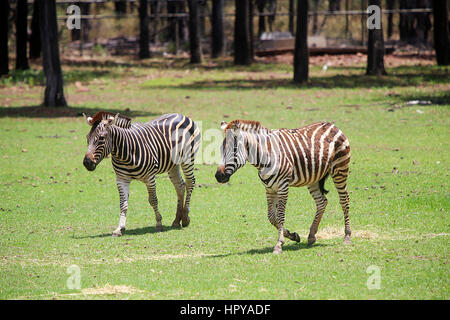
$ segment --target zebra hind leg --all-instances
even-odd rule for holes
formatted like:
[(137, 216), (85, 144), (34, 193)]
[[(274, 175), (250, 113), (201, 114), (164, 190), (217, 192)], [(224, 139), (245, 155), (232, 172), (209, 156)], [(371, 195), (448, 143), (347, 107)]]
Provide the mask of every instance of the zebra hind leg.
[(310, 228), (310, 232), (308, 238), (308, 245), (313, 245), (316, 241), (316, 234), (318, 230), (319, 225), (327, 205), (327, 200), (325, 196), (322, 192), (323, 187), (324, 186), (320, 187), (319, 183), (316, 183), (307, 187), (316, 204), (316, 213), (312, 224)]
[(162, 222), (162, 217), (158, 209), (158, 200), (156, 194), (156, 183), (155, 176), (150, 176), (146, 184), (149, 197), (149, 202), (153, 209), (155, 214), (156, 222), (155, 231), (159, 232), (163, 231)]
[(189, 225), (190, 221), (189, 213), (190, 209), (190, 203), (192, 192), (195, 186), (194, 165), (194, 161), (190, 161), (189, 163), (181, 164), (181, 167), (185, 177), (186, 183), (186, 196), (183, 213), (181, 217), (183, 227), (187, 227)]
[(172, 227), (180, 227), (180, 221), (181, 221), (184, 209), (185, 186), (185, 183), (182, 178), (180, 172), (180, 167), (181, 166), (177, 165), (175, 167), (171, 169), (168, 173), (170, 179), (176, 191), (178, 199), (177, 202), (177, 208), (176, 215), (175, 219), (172, 224)]
[(349, 217), (349, 198), (347, 190), (348, 167), (342, 170), (335, 170), (335, 171), (332, 177), (337, 190), (339, 195), (339, 200), (344, 214), (345, 230), (344, 244), (351, 244), (351, 231)]

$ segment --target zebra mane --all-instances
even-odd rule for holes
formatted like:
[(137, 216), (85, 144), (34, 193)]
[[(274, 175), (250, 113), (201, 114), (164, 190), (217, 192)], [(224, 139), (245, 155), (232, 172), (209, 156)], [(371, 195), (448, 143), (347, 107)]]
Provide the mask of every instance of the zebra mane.
[[(116, 114), (114, 113), (103, 111), (99, 111), (101, 112), (98, 112), (93, 116), (91, 121), (90, 121), (93, 126), (96, 125), (103, 120), (104, 120), (110, 117), (115, 117)], [(131, 119), (125, 116), (121, 115), (119, 115), (117, 120), (116, 121), (115, 125), (119, 127), (127, 129), (131, 127)]]
[(262, 125), (259, 121), (245, 120), (234, 120), (230, 122), (229, 122), (225, 128), (225, 132), (228, 129), (233, 128), (237, 128), (243, 131), (250, 132), (259, 132), (263, 131), (265, 132), (269, 132), (272, 130)]

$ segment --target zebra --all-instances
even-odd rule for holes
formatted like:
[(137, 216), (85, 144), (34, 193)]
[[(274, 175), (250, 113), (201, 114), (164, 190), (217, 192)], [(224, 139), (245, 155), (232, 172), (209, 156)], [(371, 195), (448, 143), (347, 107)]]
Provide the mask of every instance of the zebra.
[(288, 198), (289, 187), (307, 187), (316, 204), (316, 213), (309, 231), (308, 246), (316, 243), (316, 233), (327, 204), (326, 193), (324, 186), (325, 181), (330, 174), (339, 194), (340, 204), (344, 213), (345, 229), (344, 243), (350, 243), (351, 231), (349, 217), (349, 198), (347, 190), (347, 179), (349, 174), (350, 152), (349, 142), (345, 135), (333, 124), (326, 122), (319, 122), (295, 129), (271, 129), (264, 127), (259, 121), (235, 120), (228, 123), (222, 121), (221, 128), (225, 132), (225, 137), (220, 148), (221, 160), (217, 169), (215, 176), (219, 183), (227, 183), (231, 176), (248, 161), (257, 168), (259, 177), (265, 187), (268, 209), (268, 218), (270, 222), (278, 231), (278, 240), (273, 250), (276, 254), (281, 252), (286, 237), (300, 243), (299, 235), (284, 228), (285, 212), (286, 203)]
[[(146, 123), (131, 123), (131, 119), (118, 114), (100, 111), (92, 117), (82, 114), (91, 128), (87, 136), (88, 148), (84, 158), (83, 163), (87, 170), (93, 171), (104, 158), (111, 154), (111, 160), (116, 176), (116, 182), (120, 197), (120, 215), (119, 224), (111, 236), (121, 236), (126, 227), (126, 216), (128, 208), (129, 187), (131, 180), (139, 180), (145, 183), (148, 191), (148, 200), (155, 213), (157, 232), (163, 231), (162, 217), (158, 209), (158, 200), (156, 194), (156, 186), (155, 175), (167, 172), (170, 179), (175, 188), (178, 198), (176, 216), (172, 224), (173, 227), (180, 227), (180, 219), (184, 228), (190, 224), (189, 211), (191, 196), (195, 184), (194, 169), (194, 160), (199, 147), (200, 139), (200, 131), (196, 124), (189, 118), (180, 114), (166, 114)], [(184, 182), (180, 172), (180, 167), (184, 174), (186, 182)]]

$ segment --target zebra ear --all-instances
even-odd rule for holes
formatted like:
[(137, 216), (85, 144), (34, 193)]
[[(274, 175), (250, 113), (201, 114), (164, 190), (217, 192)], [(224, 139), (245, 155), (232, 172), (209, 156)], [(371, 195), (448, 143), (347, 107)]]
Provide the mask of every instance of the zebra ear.
[(92, 117), (88, 117), (84, 112), (83, 115), (88, 125), (92, 126), (91, 120), (92, 122)]
[(228, 124), (224, 121), (222, 121), (221, 124), (221, 129), (224, 130), (225, 130), (225, 129), (227, 125)]
[(230, 128), (234, 131), (240, 129), (240, 126), (238, 125), (239, 124), (234, 122), (232, 123)]
[(119, 113), (118, 113), (113, 117), (114, 116), (110, 116), (106, 119), (107, 121), (107, 125), (110, 126), (115, 124), (116, 123), (119, 116)]

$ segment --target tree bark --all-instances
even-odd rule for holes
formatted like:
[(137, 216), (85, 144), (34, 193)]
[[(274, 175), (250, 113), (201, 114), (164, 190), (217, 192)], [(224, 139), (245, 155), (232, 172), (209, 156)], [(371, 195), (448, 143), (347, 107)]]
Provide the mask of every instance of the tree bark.
[(308, 25), (307, 19), (308, 17), (308, 0), (298, 0), (297, 7), (297, 26), (295, 42), (294, 59), (294, 82), (300, 84), (305, 82), (308, 80), (309, 66), (309, 52), (307, 43)]
[[(259, 15), (258, 18), (258, 37), (260, 37), (266, 30), (265, 20), (265, 16), (261, 15)], [(266, 6), (266, 0), (256, 0), (256, 4), (257, 10), (259, 14), (264, 14), (265, 4)]]
[[(319, 0), (314, 0), (313, 3), (314, 6), (313, 11), (313, 19), (312, 34), (315, 35), (318, 33), (318, 10)], [(325, 21), (326, 17), (326, 15), (324, 18)]]
[(54, 107), (63, 106), (67, 105), (64, 95), (63, 88), (63, 79), (60, 61), (58, 41), (58, 34), (56, 8), (55, 0), (46, 0), (44, 1), (39, 1), (39, 10), (40, 14), (39, 18), (40, 22), (40, 29), (43, 59), (42, 58), (44, 72), (46, 79), (46, 89), (45, 89), (43, 106)]
[(10, 8), (9, 1), (0, 1), (0, 75), (4, 75), (9, 73), (9, 67), (8, 44), (8, 34), (9, 24), (8, 26), (9, 20)]
[(190, 52), (190, 63), (201, 63), (202, 61), (201, 43), (200, 34), (200, 21), (198, 4), (198, 0), (188, 0), (189, 12), (189, 30)]
[(27, 19), (28, 11), (27, 0), (18, 0), (16, 6), (16, 69), (21, 70), (25, 70), (29, 69), (28, 59), (27, 52)]
[(295, 6), (295, 1), (293, 0), (289, 0), (289, 32), (292, 34), (294, 34), (294, 24)]
[(225, 51), (225, 42), (224, 27), (223, 12), (224, 0), (213, 0), (212, 5), (212, 58), (215, 58), (224, 55)]
[[(390, 39), (393, 33), (393, 13), (388, 13), (388, 19), (387, 38)], [(395, 5), (395, 1), (397, 0), (386, 0), (388, 10), (393, 10)]]
[(141, 59), (150, 58), (149, 41), (150, 40), (149, 33), (149, 28), (148, 5), (148, 0), (140, 0), (139, 5), (139, 15), (140, 27), (139, 50), (139, 58)]
[(40, 57), (41, 55), (41, 42), (40, 37), (39, 14), (39, 1), (42, 1), (40, 0), (35, 0), (33, 4), (33, 12), (31, 24), (31, 35), (29, 41), (30, 45), (29, 54), (29, 58), (32, 59), (36, 59)]
[(157, 32), (159, 21), (160, 6), (161, 2), (159, 0), (155, 0), (151, 2), (150, 3), (150, 9), (152, 17), (151, 17), (150, 21), (152, 22), (152, 26), (151, 39), (152, 43), (157, 43), (159, 38), (157, 34)]
[(116, 1), (114, 2), (115, 12), (117, 14), (126, 14), (127, 8), (127, 1)]
[(249, 12), (248, 19), (249, 27), (250, 47), (250, 55), (252, 62), (254, 59), (254, 27), (253, 23), (254, 17), (254, 0), (249, 0)]
[(235, 19), (234, 42), (234, 65), (249, 65), (252, 63), (251, 48), (251, 42), (249, 21), (250, 9), (250, 5), (249, 0), (235, 0)]
[[(374, 29), (369, 29), (368, 42), (368, 53), (367, 64), (366, 75), (385, 75), (386, 73), (384, 66), (384, 51), (385, 53), (384, 44), (382, 24), (380, 20), (380, 29), (372, 28)], [(381, 7), (381, 0), (369, 0), (369, 5), (375, 5)]]
[(448, 2), (445, 0), (433, 0), (434, 27), (434, 44), (436, 53), (437, 65), (450, 65), (450, 50), (449, 31), (448, 8)]

